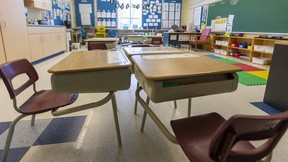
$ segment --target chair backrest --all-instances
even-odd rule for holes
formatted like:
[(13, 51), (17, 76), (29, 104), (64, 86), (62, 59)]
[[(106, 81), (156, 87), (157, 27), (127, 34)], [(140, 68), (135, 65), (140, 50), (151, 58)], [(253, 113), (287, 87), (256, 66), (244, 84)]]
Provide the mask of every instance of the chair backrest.
[(211, 29), (208, 29), (207, 28), (203, 29), (203, 30), (199, 39), (199, 41), (204, 41), (205, 43), (208, 39), (211, 31)]
[[(222, 124), (220, 128), (216, 132), (213, 137), (211, 141), (209, 150), (211, 158), (216, 161), (231, 161), (235, 162), (240, 161), (256, 161), (261, 159), (266, 156), (272, 151), (279, 141), (287, 129), (288, 125), (288, 112), (284, 112), (276, 115), (266, 116), (259, 116), (237, 115), (233, 116)], [(254, 140), (264, 140), (263, 144), (256, 148), (252, 150), (247, 150), (233, 149), (233, 146), (237, 145), (238, 142), (248, 141), (252, 141)]]
[(106, 50), (107, 48), (107, 47), (105, 43), (99, 43), (89, 42), (88, 45), (88, 50), (97, 50), (95, 49)]
[[(9, 93), (11, 99), (15, 98), (16, 96), (22, 92), (27, 88), (33, 84), (39, 79), (38, 75), (36, 71), (30, 62), (26, 59), (20, 59), (18, 60), (17, 60), (5, 63), (1, 65), (0, 66), (0, 75), (4, 82)], [(25, 83), (18, 87), (19, 88), (14, 89), (12, 82), (13, 78), (22, 74), (27, 74), (27, 75), (29, 78)]]
[(151, 43), (152, 44), (153, 44), (157, 45), (162, 44), (162, 37), (153, 37)]

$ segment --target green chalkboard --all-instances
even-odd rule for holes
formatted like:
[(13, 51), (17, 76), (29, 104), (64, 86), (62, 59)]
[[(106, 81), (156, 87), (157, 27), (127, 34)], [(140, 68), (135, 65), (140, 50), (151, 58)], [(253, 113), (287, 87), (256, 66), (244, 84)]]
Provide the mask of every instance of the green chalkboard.
[(288, 33), (288, 0), (223, 0), (223, 1), (212, 4), (209, 5), (208, 18), (208, 26), (212, 25), (211, 24), (211, 20), (215, 19), (217, 16), (221, 16), (223, 18), (228, 18), (228, 15), (235, 15), (233, 23), (233, 32), (254, 32), (277, 33)]

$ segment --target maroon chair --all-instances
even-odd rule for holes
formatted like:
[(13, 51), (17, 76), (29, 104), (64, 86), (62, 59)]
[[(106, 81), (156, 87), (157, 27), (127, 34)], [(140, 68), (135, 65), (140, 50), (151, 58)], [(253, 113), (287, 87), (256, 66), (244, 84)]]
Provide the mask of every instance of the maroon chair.
[(107, 50), (107, 47), (105, 43), (92, 42), (88, 42), (88, 50)]
[(202, 32), (199, 39), (197, 40), (190, 40), (189, 43), (189, 48), (190, 50), (193, 44), (195, 47), (195, 51), (197, 50), (197, 46), (200, 45), (202, 45), (202, 49), (203, 51), (203, 46), (205, 45), (209, 45), (210, 43), (210, 35), (211, 29), (206, 29), (205, 27)]
[[(0, 75), (9, 93), (10, 97), (13, 101), (14, 108), (17, 112), (21, 114), (12, 122), (10, 126), (2, 156), (2, 162), (6, 161), (11, 142), (15, 126), (19, 120), (29, 115), (32, 115), (31, 125), (34, 125), (35, 115), (38, 114), (57, 109), (57, 108), (72, 104), (78, 97), (78, 93), (69, 94), (71, 93), (57, 93), (51, 90), (45, 90), (37, 91), (36, 88), (36, 84), (35, 84), (39, 77), (36, 71), (32, 65), (28, 60), (24, 59), (21, 59), (9, 62), (4, 64), (0, 65)], [(17, 104), (16, 97), (29, 87), (31, 87), (33, 85), (34, 94), (31, 96), (23, 103), (19, 107)], [(20, 86), (15, 89), (12, 80), (16, 77), (23, 74), (29, 77), (28, 78), (27, 81)]]
[(151, 44), (155, 45), (159, 45), (162, 44), (162, 37), (153, 37), (151, 41)]
[[(190, 161), (197, 162), (248, 162), (261, 161), (261, 159), (270, 154), (277, 144), (287, 129), (288, 125), (288, 112), (284, 112), (276, 115), (266, 116), (238, 115), (235, 115), (226, 121), (223, 117), (216, 113), (205, 114), (171, 121), (171, 125), (178, 141), (181, 147), (189, 159)], [(256, 147), (249, 142), (257, 140), (265, 140), (260, 146)]]

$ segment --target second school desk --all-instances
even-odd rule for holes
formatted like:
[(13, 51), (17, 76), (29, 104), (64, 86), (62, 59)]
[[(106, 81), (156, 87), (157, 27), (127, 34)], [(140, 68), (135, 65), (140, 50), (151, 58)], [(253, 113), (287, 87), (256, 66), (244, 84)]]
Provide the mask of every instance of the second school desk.
[(175, 54), (174, 58), (167, 58), (162, 55), (132, 56), (132, 60), (134, 63), (134, 72), (137, 79), (141, 86), (136, 91), (136, 97), (137, 99), (145, 110), (143, 117), (142, 126), (145, 121), (144, 115), (145, 117), (147, 113), (166, 137), (173, 143), (178, 143), (177, 139), (169, 131), (140, 96), (140, 92), (143, 88), (148, 96), (153, 102), (157, 103), (161, 102), (188, 98), (208, 95), (234, 91), (237, 89), (238, 81), (238, 75), (235, 73), (242, 70), (239, 67), (218, 61), (219, 60), (212, 59), (206, 56), (199, 56), (191, 54), (191, 57), (182, 57), (182, 54)]
[(88, 48), (89, 46), (89, 45), (94, 44), (101, 43), (105, 43), (107, 47), (107, 49), (111, 49), (116, 47), (116, 44), (118, 40), (118, 38), (111, 38), (107, 37), (109, 38), (93, 38), (87, 39), (84, 41), (88, 43)]
[(117, 133), (118, 143), (121, 147), (121, 138), (119, 125), (118, 120), (116, 99), (114, 93), (119, 90), (124, 90), (129, 89), (130, 85), (131, 70), (130, 69), (131, 64), (124, 54), (120, 52), (116, 51), (99, 50), (97, 51), (78, 51), (72, 53), (61, 61), (48, 70), (48, 72), (52, 73), (51, 80), (52, 89), (58, 92), (68, 92), (89, 93), (110, 92), (106, 97), (99, 101), (79, 106), (66, 109), (58, 110), (52, 112), (53, 116), (57, 116), (79, 111), (97, 107), (102, 105), (112, 100), (112, 104), (115, 123)]
[[(127, 56), (130, 60), (131, 62), (131, 57), (135, 55), (159, 55), (170, 54), (183, 53), (187, 53), (187, 51), (180, 50), (176, 48), (170, 47), (125, 47), (127, 48), (123, 48), (123, 50)], [(191, 99), (189, 99), (188, 102), (188, 116), (190, 116), (191, 111)], [(138, 113), (137, 112), (137, 99), (135, 99), (134, 114)], [(174, 101), (174, 102), (174, 106), (176, 109), (177, 105), (176, 101)], [(134, 67), (132, 64), (132, 71), (134, 71)], [(137, 89), (139, 86), (139, 82), (137, 82)]]
[(127, 48), (123, 48), (123, 50), (128, 57), (130, 58), (134, 55), (144, 55), (167, 54), (185, 53), (189, 52), (187, 51), (186, 51), (171, 47), (125, 47)]

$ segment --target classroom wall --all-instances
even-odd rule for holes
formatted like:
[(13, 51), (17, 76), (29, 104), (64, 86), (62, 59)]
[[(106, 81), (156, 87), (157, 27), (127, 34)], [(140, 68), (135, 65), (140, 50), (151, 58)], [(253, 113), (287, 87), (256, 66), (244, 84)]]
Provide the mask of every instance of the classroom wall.
[(184, 25), (189, 23), (193, 23), (193, 14), (194, 8), (200, 6), (198, 5), (203, 5), (213, 3), (217, 1), (222, 1), (220, 0), (183, 0), (183, 6), (182, 23)]

